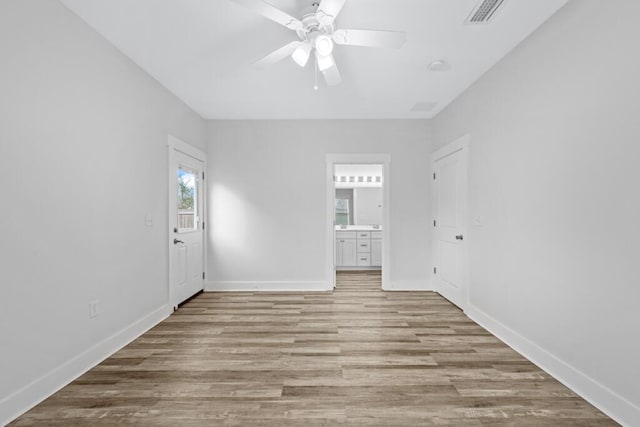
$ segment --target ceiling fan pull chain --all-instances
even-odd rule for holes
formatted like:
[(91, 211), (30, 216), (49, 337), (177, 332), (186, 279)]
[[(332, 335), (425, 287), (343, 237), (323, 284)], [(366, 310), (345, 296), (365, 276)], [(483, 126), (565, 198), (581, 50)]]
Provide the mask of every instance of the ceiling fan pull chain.
[(314, 73), (315, 75), (315, 81), (313, 89), (316, 91), (318, 91), (319, 87), (318, 86), (318, 61), (316, 56), (315, 61)]

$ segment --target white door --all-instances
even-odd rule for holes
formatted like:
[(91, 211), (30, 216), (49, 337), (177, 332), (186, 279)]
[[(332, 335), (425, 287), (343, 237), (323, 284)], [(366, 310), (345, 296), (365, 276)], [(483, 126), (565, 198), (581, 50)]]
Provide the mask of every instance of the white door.
[(440, 154), (434, 157), (434, 188), (435, 202), (434, 206), (435, 246), (436, 264), (434, 268), (436, 290), (444, 297), (464, 310), (466, 305), (467, 297), (467, 282), (466, 233), (467, 228), (466, 221), (467, 174), (466, 148), (454, 143), (449, 152), (446, 147)]
[(172, 180), (170, 184), (170, 224), (171, 228), (169, 245), (171, 254), (170, 300), (174, 308), (203, 289), (204, 281), (204, 268), (203, 197), (204, 162), (175, 149), (172, 154), (171, 168)]

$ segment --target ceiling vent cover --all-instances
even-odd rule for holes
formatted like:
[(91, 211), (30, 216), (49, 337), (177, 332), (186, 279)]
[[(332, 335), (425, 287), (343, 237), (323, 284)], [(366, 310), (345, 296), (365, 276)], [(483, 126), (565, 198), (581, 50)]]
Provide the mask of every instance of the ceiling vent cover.
[(412, 107), (411, 112), (426, 112), (431, 111), (439, 104), (436, 102), (418, 102)]
[(484, 24), (488, 23), (492, 18), (500, 7), (504, 2), (504, 0), (481, 0), (474, 8), (466, 20), (465, 23), (469, 25)]

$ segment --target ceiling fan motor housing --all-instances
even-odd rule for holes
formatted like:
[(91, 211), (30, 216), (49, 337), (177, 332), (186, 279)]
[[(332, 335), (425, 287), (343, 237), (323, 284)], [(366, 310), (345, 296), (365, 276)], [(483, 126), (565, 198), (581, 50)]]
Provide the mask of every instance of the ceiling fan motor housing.
[(301, 40), (314, 42), (316, 37), (319, 35), (326, 35), (331, 36), (334, 31), (334, 27), (332, 23), (322, 23), (320, 18), (317, 13), (318, 3), (314, 3), (311, 10), (306, 9), (301, 20), (304, 26), (296, 31)]

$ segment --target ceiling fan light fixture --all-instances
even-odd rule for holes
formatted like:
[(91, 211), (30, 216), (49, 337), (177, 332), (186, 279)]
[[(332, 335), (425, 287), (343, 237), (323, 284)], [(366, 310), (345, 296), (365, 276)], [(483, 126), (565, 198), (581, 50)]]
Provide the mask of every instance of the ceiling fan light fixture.
[(318, 68), (321, 72), (323, 72), (329, 69), (334, 66), (335, 66), (335, 63), (332, 56), (322, 56), (316, 49), (316, 56)]
[(316, 38), (315, 42), (315, 46), (318, 53), (322, 56), (328, 56), (332, 53), (334, 45), (333, 40), (329, 36), (325, 35), (321, 35)]
[(291, 56), (292, 58), (299, 66), (304, 68), (307, 64), (311, 53), (312, 47), (310, 43), (302, 43), (299, 47), (295, 49)]
[[(277, 49), (253, 64), (256, 68), (260, 68), (277, 63), (289, 57), (301, 67), (306, 67), (311, 55), (314, 54), (316, 63), (314, 67), (317, 87), (317, 75), (319, 70), (322, 74), (327, 86), (335, 86), (343, 82), (337, 63), (332, 55), (335, 45), (357, 46), (400, 49), (406, 41), (406, 33), (401, 31), (340, 29), (336, 30), (334, 23), (336, 18), (344, 7), (347, 0), (303, 0), (311, 3), (311, 7), (300, 12), (301, 18), (297, 18), (282, 10), (270, 4), (268, 0), (228, 0), (246, 7), (254, 12), (295, 32), (299, 38)], [(486, 2), (491, 1), (502, 2), (508, 0), (480, 0)]]

